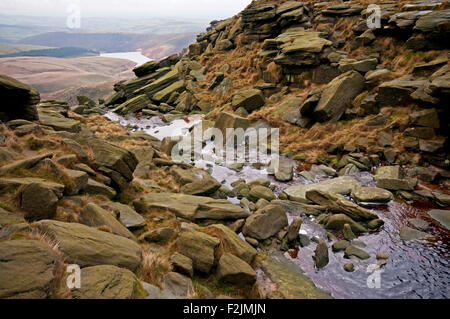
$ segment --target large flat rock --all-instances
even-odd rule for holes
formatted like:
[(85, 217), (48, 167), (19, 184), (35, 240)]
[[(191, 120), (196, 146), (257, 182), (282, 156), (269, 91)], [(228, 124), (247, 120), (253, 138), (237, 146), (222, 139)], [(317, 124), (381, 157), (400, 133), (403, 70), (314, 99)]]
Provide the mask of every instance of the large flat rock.
[(110, 229), (112, 233), (132, 240), (137, 241), (135, 237), (113, 214), (97, 205), (93, 203), (88, 203), (83, 209), (80, 214), (81, 217), (84, 224), (95, 227), (106, 226)]
[(98, 266), (89, 267), (81, 269), (81, 288), (72, 290), (72, 296), (76, 299), (133, 299), (136, 293), (138, 282), (137, 278), (130, 270), (108, 265), (100, 265)]
[(325, 192), (318, 190), (311, 190), (306, 193), (306, 197), (310, 200), (321, 206), (325, 207), (329, 210), (335, 213), (343, 213), (351, 218), (356, 221), (365, 221), (379, 218), (376, 214), (350, 201), (340, 197), (334, 194)]
[(57, 258), (55, 254), (46, 243), (35, 240), (14, 240), (0, 243), (0, 298), (45, 299), (48, 295)]
[(282, 296), (279, 297), (286, 299), (330, 299), (331, 297), (329, 294), (317, 288), (311, 280), (305, 276), (301, 268), (297, 265), (290, 261), (280, 253), (274, 253), (262, 261), (262, 270), (267, 277), (274, 283), (277, 285), (276, 291)]
[(141, 214), (146, 212), (150, 209), (167, 209), (172, 212), (178, 217), (184, 218), (190, 220), (205, 219), (220, 220), (229, 219), (231, 220), (245, 218), (249, 216), (248, 212), (240, 207), (226, 200), (218, 199), (213, 199), (208, 197), (196, 196), (173, 193), (151, 193), (133, 202), (136, 209)]
[(284, 193), (288, 196), (290, 200), (299, 202), (304, 203), (308, 203), (309, 201), (306, 197), (306, 192), (312, 190), (318, 190), (329, 193), (335, 194), (346, 195), (350, 194), (352, 190), (356, 187), (360, 186), (360, 183), (354, 178), (350, 176), (344, 176), (316, 183), (303, 185), (292, 186), (284, 190)]
[(448, 230), (450, 230), (450, 211), (448, 210), (440, 210), (436, 209), (428, 212), (428, 215), (437, 221)]
[(70, 223), (48, 220), (44, 220), (36, 223), (39, 230), (46, 233), (59, 243), (59, 248), (66, 262), (77, 264), (82, 267), (86, 267), (100, 265), (113, 265), (135, 271), (140, 264), (141, 260), (141, 247), (132, 240), (87, 226), (76, 223)]
[(25, 84), (5, 75), (0, 75), (0, 94), (2, 97), (2, 103), (0, 107), (0, 121), (5, 122), (16, 119), (23, 119), (33, 121), (39, 119), (36, 105), (41, 100), (38, 91)]

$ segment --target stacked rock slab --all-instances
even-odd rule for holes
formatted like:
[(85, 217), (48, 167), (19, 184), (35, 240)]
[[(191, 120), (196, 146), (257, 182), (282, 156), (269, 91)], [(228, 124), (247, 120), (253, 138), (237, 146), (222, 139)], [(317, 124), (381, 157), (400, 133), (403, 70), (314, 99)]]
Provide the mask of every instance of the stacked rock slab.
[(2, 103), (0, 107), (0, 121), (7, 122), (16, 119), (23, 119), (33, 121), (39, 119), (36, 106), (40, 101), (40, 94), (35, 89), (8, 76), (4, 75), (0, 75), (0, 96), (2, 96)]

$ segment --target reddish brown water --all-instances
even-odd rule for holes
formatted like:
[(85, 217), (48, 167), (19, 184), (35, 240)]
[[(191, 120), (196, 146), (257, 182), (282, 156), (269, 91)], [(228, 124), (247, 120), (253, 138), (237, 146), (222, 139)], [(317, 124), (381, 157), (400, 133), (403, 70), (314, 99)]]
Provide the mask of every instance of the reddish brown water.
[[(437, 206), (429, 203), (419, 203), (412, 205), (399, 201), (395, 201), (385, 205), (370, 208), (375, 212), (385, 221), (385, 225), (378, 231), (361, 236), (357, 239), (368, 245), (363, 249), (371, 255), (370, 259), (354, 263), (355, 271), (351, 274), (342, 269), (344, 264), (351, 261), (344, 258), (344, 252), (333, 253), (330, 248), (329, 264), (321, 270), (316, 270), (312, 258), (316, 244), (312, 243), (309, 247), (299, 249), (298, 254), (285, 254), (301, 267), (317, 286), (329, 292), (336, 298), (446, 298), (450, 297), (449, 285), (450, 281), (450, 270), (449, 265), (450, 249), (449, 232), (425, 213)], [(404, 241), (400, 239), (399, 234), (400, 229), (406, 226), (415, 228), (407, 222), (409, 218), (421, 218), (430, 223), (429, 227), (422, 230), (436, 237), (431, 240), (413, 241)], [(373, 273), (367, 269), (370, 265), (379, 263), (374, 256), (382, 251), (390, 256), (385, 266), (381, 268), (380, 277), (380, 288), (369, 288), (367, 284), (368, 277)], [(307, 231), (309, 236), (325, 237), (326, 232), (322, 226), (314, 223), (306, 217), (303, 224), (302, 229)], [(340, 237), (339, 233), (334, 234)]]

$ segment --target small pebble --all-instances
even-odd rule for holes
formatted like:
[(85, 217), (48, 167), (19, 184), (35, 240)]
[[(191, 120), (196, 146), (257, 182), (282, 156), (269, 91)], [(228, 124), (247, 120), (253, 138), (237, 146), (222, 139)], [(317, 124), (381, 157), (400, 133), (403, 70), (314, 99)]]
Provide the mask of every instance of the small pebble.
[(379, 260), (385, 259), (383, 260), (389, 259), (389, 256), (385, 253), (379, 253), (376, 255), (376, 259)]
[(352, 263), (346, 263), (343, 267), (345, 271), (349, 272), (353, 272), (354, 270), (354, 264)]
[(327, 239), (330, 241), (338, 241), (337, 237), (333, 234), (329, 232), (327, 232)]

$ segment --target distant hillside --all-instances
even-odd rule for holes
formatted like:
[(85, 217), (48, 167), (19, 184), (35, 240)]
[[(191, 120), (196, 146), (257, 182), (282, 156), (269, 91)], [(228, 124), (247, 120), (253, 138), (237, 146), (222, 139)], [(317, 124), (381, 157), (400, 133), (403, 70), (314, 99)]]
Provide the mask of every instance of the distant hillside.
[[(171, 18), (167, 17), (145, 18), (134, 19), (128, 18), (112, 18), (108, 19), (97, 17), (83, 17), (81, 29), (80, 31), (85, 32), (89, 31), (94, 32), (118, 32), (156, 34), (170, 34), (177, 33), (202, 32), (210, 22), (208, 20)], [(9, 37), (13, 37), (15, 41), (24, 37), (47, 32), (68, 31), (66, 27), (66, 17), (43, 17), (8, 15), (0, 14), (0, 38), (6, 34), (2, 28), (7, 26), (12, 29), (16, 29), (16, 33), (29, 33), (21, 37), (15, 37), (14, 34), (9, 33)]]
[(26, 51), (39, 50), (52, 49), (54, 48), (41, 46), (32, 45), (14, 44), (4, 43), (0, 43), (0, 55), (8, 55)]
[[(97, 57), (91, 57), (69, 58), (64, 59), (49, 57), (11, 57), (9, 58), (0, 58), (0, 74), (4, 74), (10, 76), (30, 85), (38, 90), (43, 97), (52, 97), (69, 99), (71, 92), (90, 93), (96, 94), (87, 94), (95, 98), (101, 97), (112, 91), (113, 84), (121, 80), (131, 78), (133, 74), (131, 71), (136, 64), (131, 61), (120, 59)], [(92, 90), (88, 90), (91, 87), (97, 88)]]
[(0, 24), (0, 42), (5, 43), (21, 43), (21, 39), (39, 34), (53, 31), (57, 31), (56, 29), (47, 27), (34, 26), (30, 27), (31, 26), (16, 25), (4, 24)]
[(149, 39), (149, 35), (139, 34), (113, 33), (80, 33), (58, 32), (49, 32), (25, 38), (20, 41), (23, 43), (37, 45), (51, 46), (54, 47), (76, 47), (100, 51), (112, 52), (129, 51), (130, 47), (135, 45), (135, 43), (143, 42)]
[(121, 52), (134, 51), (138, 49), (147, 50), (156, 48), (157, 56), (148, 56), (151, 58), (161, 58), (169, 54), (178, 52), (185, 47), (195, 39), (196, 33), (187, 33), (162, 35), (133, 33), (87, 33), (79, 32), (75, 33), (67, 32), (51, 32), (28, 37), (21, 40), (22, 43), (55, 47), (74, 47), (97, 51), (108, 52)]
[(36, 57), (40, 56), (49, 57), (65, 58), (74, 57), (87, 56), (94, 55), (98, 55), (97, 51), (82, 48), (70, 47), (64, 47), (62, 48), (55, 48), (41, 49), (27, 50), (9, 54), (1, 55), (0, 54), (0, 58), (7, 57), (16, 57), (23, 56)]

